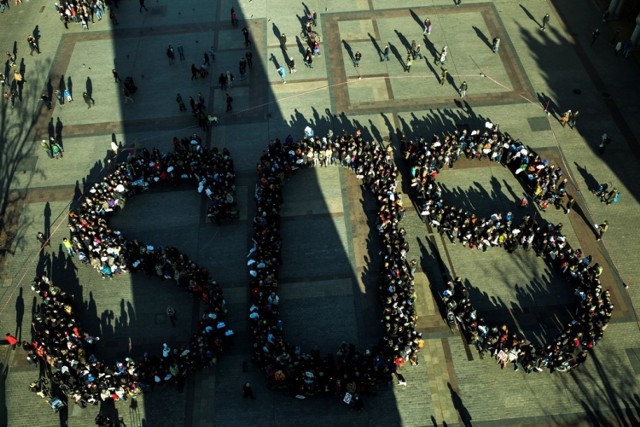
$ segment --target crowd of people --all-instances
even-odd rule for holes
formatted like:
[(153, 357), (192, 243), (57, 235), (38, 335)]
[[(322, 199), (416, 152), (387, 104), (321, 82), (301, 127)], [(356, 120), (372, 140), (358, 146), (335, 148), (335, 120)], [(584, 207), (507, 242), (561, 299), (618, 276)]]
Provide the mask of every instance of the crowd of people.
[(447, 204), (437, 178), (439, 171), (446, 167), (453, 167), (453, 163), (463, 155), (468, 159), (489, 159), (508, 167), (526, 188), (542, 210), (551, 203), (560, 208), (567, 191), (567, 180), (560, 169), (542, 158), (528, 146), (500, 131), (498, 126), (488, 123), (484, 130), (453, 130), (442, 137), (434, 136), (430, 141), (423, 139), (406, 142), (404, 156), (411, 168), (411, 185), (415, 199), (424, 221), (449, 238), (452, 243), (460, 242), (472, 248), (486, 250), (492, 247), (501, 247), (511, 252), (520, 247), (534, 250), (538, 256), (542, 256), (574, 286), (579, 302), (573, 319), (559, 336), (546, 345), (536, 347), (520, 334), (509, 331), (505, 324), (500, 327), (488, 325), (478, 314), (463, 283), (459, 278), (449, 282), (442, 297), (447, 311), (460, 326), (471, 343), (475, 344), (481, 352), (491, 352), (503, 369), (510, 362), (516, 370), (523, 367), (526, 372), (542, 371), (544, 366), (552, 370), (565, 371), (573, 368), (586, 360), (589, 351), (600, 340), (611, 317), (613, 306), (608, 290), (603, 289), (599, 278), (603, 271), (602, 267), (579, 249), (572, 248), (562, 232), (562, 222), (555, 225), (527, 215), (517, 224), (511, 212), (504, 216), (497, 212), (486, 218)]
[[(375, 143), (365, 141), (360, 133), (314, 138), (312, 129), (307, 127), (304, 139), (296, 141), (289, 135), (284, 142), (273, 140), (261, 157), (257, 166), (258, 182), (255, 194), (257, 209), (253, 224), (253, 244), (248, 255), (251, 305), (249, 314), (250, 328), (254, 343), (253, 359), (265, 373), (271, 387), (285, 389), (298, 398), (323, 393), (334, 393), (352, 398), (355, 405), (362, 405), (361, 395), (376, 390), (379, 380), (390, 381), (395, 373), (400, 384), (407, 384), (397, 369), (408, 361), (418, 364), (417, 355), (425, 342), (415, 328), (416, 317), (413, 272), (413, 263), (407, 259), (409, 247), (400, 223), (405, 211), (396, 189), (398, 172), (392, 158), (392, 153)], [(379, 343), (370, 350), (361, 351), (353, 344), (342, 343), (334, 354), (323, 355), (316, 349), (307, 352), (285, 340), (283, 323), (279, 316), (279, 270), (282, 264), (282, 243), (280, 233), (282, 190), (286, 178), (298, 169), (336, 164), (351, 169), (378, 201), (377, 228), (384, 254), (378, 286), (379, 297), (382, 304), (382, 322), (385, 332)]]
[(228, 206), (234, 206), (235, 175), (233, 161), (228, 150), (208, 149), (202, 146), (200, 138), (195, 135), (181, 139), (174, 138), (174, 152), (162, 154), (157, 148), (150, 151), (143, 149), (141, 154), (132, 153), (107, 176), (92, 186), (78, 208), (69, 214), (69, 227), (72, 237), (64, 241), (68, 254), (95, 268), (105, 279), (124, 272), (144, 272), (149, 276), (175, 281), (178, 286), (202, 299), (208, 305), (198, 328), (189, 341), (171, 350), (165, 343), (161, 356), (146, 356), (138, 362), (128, 357), (124, 362), (111, 365), (100, 362), (94, 353), (97, 337), (89, 336), (80, 329), (72, 296), (60, 290), (46, 277), (36, 278), (32, 289), (43, 299), (34, 323), (35, 341), (23, 343), (32, 361), (45, 363), (63, 392), (77, 403), (83, 405), (109, 399), (119, 400), (136, 393), (146, 386), (168, 383), (181, 383), (187, 373), (203, 366), (210, 366), (222, 352), (223, 342), (235, 333), (223, 322), (227, 311), (221, 287), (211, 278), (210, 273), (173, 247), (158, 247), (136, 240), (127, 240), (120, 231), (111, 229), (108, 224), (109, 217), (120, 210), (128, 197), (147, 189), (155, 182), (175, 183), (188, 180), (196, 184), (198, 191), (206, 196), (210, 202), (222, 211)]

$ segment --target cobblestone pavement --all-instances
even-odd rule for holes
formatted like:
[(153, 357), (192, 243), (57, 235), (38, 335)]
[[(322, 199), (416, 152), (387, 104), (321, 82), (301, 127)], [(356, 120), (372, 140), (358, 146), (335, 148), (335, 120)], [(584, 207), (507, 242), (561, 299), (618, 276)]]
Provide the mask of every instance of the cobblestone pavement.
[[(603, 25), (599, 1), (465, 1), (357, 0), (293, 2), (287, 0), (147, 1), (148, 12), (140, 13), (135, 0), (120, 1), (117, 27), (105, 18), (82, 30), (78, 23), (65, 30), (52, 4), (26, 0), (0, 14), (0, 49), (14, 50), (26, 80), (23, 98), (14, 108), (0, 100), (0, 202), (5, 210), (0, 235), (0, 325), (29, 340), (31, 315), (37, 304), (29, 287), (32, 275), (44, 270), (77, 299), (84, 328), (102, 337), (99, 348), (106, 359), (113, 360), (183, 342), (203, 307), (165, 283), (131, 275), (104, 283), (95, 273), (67, 258), (57, 246), (66, 234), (66, 213), (87, 186), (112, 168), (111, 135), (128, 151), (154, 147), (170, 151), (172, 137), (200, 133), (210, 146), (231, 148), (238, 174), (239, 221), (216, 228), (207, 222), (201, 197), (190, 188), (159, 189), (133, 199), (112, 223), (129, 236), (178, 247), (211, 271), (224, 287), (236, 340), (215, 368), (192, 377), (183, 393), (165, 388), (115, 406), (83, 409), (72, 406), (58, 416), (27, 387), (38, 375), (21, 353), (0, 345), (0, 426), (89, 426), (99, 410), (117, 412), (127, 426), (337, 425), (478, 426), (521, 425), (640, 425), (640, 338), (635, 308), (640, 302), (640, 292), (634, 282), (640, 270), (637, 252), (640, 230), (638, 215), (639, 176), (638, 63), (614, 55), (607, 42), (615, 29), (630, 30), (618, 20)], [(502, 372), (491, 358), (481, 359), (459, 334), (451, 334), (441, 318), (436, 300), (446, 274), (467, 278), (476, 303), (487, 319), (506, 322), (536, 341), (553, 335), (570, 316), (565, 307), (575, 298), (555, 272), (530, 253), (476, 252), (450, 244), (423, 224), (404, 192), (408, 213), (403, 223), (419, 267), (416, 273), (418, 324), (427, 341), (418, 366), (403, 368), (408, 386), (389, 385), (365, 401), (365, 411), (353, 412), (337, 398), (299, 401), (267, 389), (261, 373), (250, 363), (245, 262), (251, 228), (256, 161), (270, 138), (301, 137), (307, 124), (318, 133), (361, 130), (366, 137), (394, 148), (397, 162), (402, 163), (395, 129), (425, 138), (458, 125), (480, 127), (489, 119), (564, 169), (580, 208), (567, 215), (553, 209), (541, 214), (553, 222), (563, 222), (569, 241), (607, 267), (603, 279), (617, 306), (606, 335), (584, 367), (569, 374)], [(379, 336), (379, 309), (375, 293), (378, 250), (371, 228), (375, 206), (350, 172), (336, 167), (299, 172), (287, 183), (283, 210), (284, 268), (282, 272), (282, 308), (290, 339), (331, 352), (344, 340), (368, 346)], [(485, 214), (512, 209), (523, 190), (509, 172), (494, 164), (462, 161), (440, 175), (450, 201)], [(177, 111), (176, 92), (186, 98), (201, 93), (219, 122), (204, 135), (189, 114)], [(302, 64), (304, 9), (317, 10), (322, 53), (309, 69)], [(58, 88), (61, 77), (73, 86), (76, 100), (47, 110), (39, 99), (43, 90)], [(49, 160), (38, 144), (59, 120), (63, 125), (64, 159)], [(125, 104), (110, 71), (116, 67), (121, 77), (132, 76), (139, 88), (133, 104)], [(622, 190), (622, 203), (606, 207), (590, 192), (602, 181)], [(220, 90), (217, 76), (228, 70), (235, 74), (233, 113), (225, 113), (225, 91)], [(191, 63), (199, 65), (210, 48), (216, 53), (208, 78), (190, 80)], [(445, 44), (450, 52), (446, 64), (451, 80), (439, 85), (440, 67), (433, 64), (434, 57)], [(425, 58), (415, 61), (409, 73), (404, 70), (405, 51), (416, 39)], [(567, 109), (582, 111), (576, 130), (560, 127), (558, 116)], [(255, 62), (246, 79), (240, 79), (237, 62), (250, 49)], [(40, 230), (51, 230), (53, 246), (41, 255), (34, 236)], [(184, 47), (186, 59), (169, 65), (164, 51), (169, 44)], [(602, 242), (595, 242), (591, 225), (608, 218), (611, 228)], [(283, 83), (275, 70), (292, 56), (298, 68)], [(27, 55), (26, 35), (39, 32), (41, 54)], [(603, 156), (596, 150), (601, 133), (607, 131), (614, 141)], [(245, 381), (252, 382), (258, 400), (243, 401), (240, 388)], [(172, 328), (163, 312), (169, 303), (177, 308), (178, 324)], [(90, 86), (96, 103), (90, 109), (79, 99)], [(601, 43), (590, 47), (591, 33), (598, 26), (602, 32)], [(461, 100), (456, 89), (463, 80), (469, 84), (467, 96)], [(423, 35), (422, 21), (430, 16), (434, 31)], [(493, 37), (501, 37), (500, 53), (494, 54), (490, 47)], [(236, 29), (229, 21), (232, 6), (241, 20)], [(546, 12), (552, 17), (546, 32), (538, 28)], [(248, 28), (252, 47), (245, 48), (241, 28)], [(363, 55), (360, 67), (354, 67), (352, 57), (358, 50)], [(386, 44), (391, 48), (389, 62), (381, 55)], [(281, 48), (279, 34), (287, 33), (287, 45)]]

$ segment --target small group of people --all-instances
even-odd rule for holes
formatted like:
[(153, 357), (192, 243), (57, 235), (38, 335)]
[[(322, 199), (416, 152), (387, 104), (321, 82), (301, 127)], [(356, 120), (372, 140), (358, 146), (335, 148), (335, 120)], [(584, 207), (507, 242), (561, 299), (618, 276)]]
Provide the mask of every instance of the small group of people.
[(559, 336), (547, 345), (537, 347), (520, 335), (509, 331), (506, 325), (500, 327), (488, 325), (477, 312), (469, 298), (469, 292), (461, 279), (451, 280), (442, 296), (447, 310), (464, 331), (470, 342), (476, 345), (481, 352), (489, 351), (503, 368), (509, 363), (513, 363), (515, 370), (523, 366), (526, 372), (541, 371), (544, 366), (552, 370), (569, 370), (586, 360), (587, 353), (602, 337), (613, 310), (609, 292), (603, 288), (599, 278), (604, 268), (577, 249), (571, 247), (562, 232), (562, 223), (554, 225), (526, 214), (518, 224), (510, 211), (504, 217), (500, 212), (484, 217), (447, 204), (437, 178), (439, 172), (447, 166), (452, 168), (454, 162), (463, 155), (470, 159), (491, 159), (509, 168), (542, 207), (551, 199), (559, 208), (567, 189), (567, 180), (560, 169), (542, 158), (529, 147), (499, 130), (499, 126), (487, 123), (485, 130), (469, 131), (456, 129), (445, 134), (442, 139), (436, 135), (429, 141), (423, 139), (407, 142), (404, 155), (411, 168), (411, 187), (423, 220), (454, 243), (459, 242), (472, 248), (486, 250), (492, 247), (500, 247), (512, 252), (521, 247), (526, 250), (533, 249), (538, 256), (542, 256), (569, 281), (580, 301), (573, 319)]
[[(339, 395), (355, 405), (362, 406), (361, 395), (375, 392), (380, 380), (390, 382), (395, 374), (399, 384), (406, 385), (404, 378), (397, 370), (406, 363), (418, 364), (418, 355), (425, 342), (415, 328), (416, 321), (414, 283), (415, 262), (407, 259), (409, 245), (405, 238), (405, 230), (399, 225), (405, 211), (397, 187), (398, 172), (392, 158), (392, 152), (376, 143), (365, 141), (359, 130), (353, 135), (344, 133), (334, 137), (331, 131), (327, 137), (315, 138), (313, 129), (307, 126), (304, 138), (295, 142), (290, 134), (283, 143), (278, 139), (272, 141), (261, 157), (257, 166), (258, 182), (255, 194), (257, 209), (253, 224), (253, 244), (248, 255), (251, 305), (249, 314), (251, 334), (254, 341), (253, 361), (265, 372), (270, 387), (286, 389), (294, 396), (302, 398), (320, 393)], [(382, 323), (385, 333), (376, 346), (365, 351), (356, 348), (354, 344), (342, 343), (335, 354), (322, 355), (318, 349), (306, 351), (284, 339), (284, 325), (279, 316), (279, 270), (282, 263), (282, 241), (280, 236), (282, 193), (285, 182), (297, 169), (330, 165), (341, 165), (352, 170), (361, 181), (364, 188), (372, 192), (378, 206), (376, 227), (383, 249), (384, 259), (381, 265), (377, 291), (382, 305)]]
[[(197, 96), (197, 102), (194, 97), (190, 96), (188, 101), (190, 106), (192, 115), (198, 120), (198, 124), (202, 129), (205, 133), (208, 128), (209, 124), (209, 119), (207, 113), (206, 103), (204, 98), (200, 92)], [(180, 93), (177, 93), (176, 98), (176, 102), (178, 105), (180, 112), (188, 111), (186, 105)]]

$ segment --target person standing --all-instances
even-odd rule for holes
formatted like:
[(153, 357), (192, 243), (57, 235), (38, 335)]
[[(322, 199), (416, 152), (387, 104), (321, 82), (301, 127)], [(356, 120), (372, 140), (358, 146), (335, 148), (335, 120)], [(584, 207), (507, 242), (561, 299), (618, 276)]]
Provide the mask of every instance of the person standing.
[(12, 333), (7, 332), (5, 335), (5, 339), (10, 346), (11, 346), (12, 350), (15, 350), (16, 346), (18, 342), (17, 338), (12, 335), (10, 334)]
[(492, 45), (492, 50), (494, 54), (497, 54), (499, 51), (500, 42), (500, 38), (499, 37), (495, 37), (493, 40)]
[(466, 81), (463, 81), (460, 86), (460, 88), (459, 90), (461, 98), (464, 98), (466, 95), (467, 90), (468, 86)]
[(596, 241), (600, 241), (602, 239), (603, 235), (607, 230), (608, 232), (609, 223), (608, 225), (608, 220), (604, 220), (601, 224), (595, 224), (596, 237)]
[(405, 63), (405, 71), (409, 73), (412, 65), (412, 58), (411, 54), (408, 54)]
[(234, 8), (232, 6), (230, 13), (232, 26), (236, 27), (238, 23), (238, 20), (236, 12)]
[(67, 252), (68, 256), (73, 257), (74, 257), (74, 250), (73, 245), (69, 240), (69, 239), (65, 237), (62, 241), (62, 245)]
[(599, 146), (599, 151), (602, 156), (605, 152), (606, 146), (610, 144), (611, 143), (611, 139), (607, 133), (606, 132), (602, 135)]
[(171, 65), (174, 64), (175, 60), (175, 54), (174, 49), (172, 45), (169, 45), (166, 51), (166, 54), (169, 60), (169, 64)]
[(546, 14), (545, 14), (542, 20), (542, 26), (539, 28), (543, 31), (545, 31), (546, 27), (549, 23), (550, 19), (550, 15), (548, 13)]
[(286, 46), (287, 38), (285, 34), (283, 33), (281, 33), (280, 38), (280, 45), (283, 50), (286, 50)]
[(572, 112), (571, 110), (567, 110), (561, 117), (560, 121), (563, 128), (568, 123)]
[(305, 59), (305, 65), (309, 68), (313, 68), (313, 56), (310, 49), (308, 47), (306, 52)]
[(134, 103), (134, 100), (131, 95), (131, 92), (127, 86), (124, 86), (123, 88), (124, 102), (126, 104), (130, 103)]
[(177, 93), (176, 100), (177, 103), (179, 107), (180, 112), (186, 111), (187, 110), (184, 102), (182, 97), (180, 93)]
[(182, 61), (186, 60), (185, 59), (184, 49), (182, 45), (180, 44), (178, 44), (176, 48), (178, 52), (179, 58)]
[(232, 106), (233, 98), (228, 94), (230, 93), (226, 93), (226, 112), (231, 112), (232, 110)]
[(255, 400), (256, 399), (254, 394), (252, 390), (251, 384), (248, 382), (246, 382), (243, 386), (243, 398), (245, 398), (249, 397), (253, 400)]
[(289, 57), (288, 66), (290, 74), (295, 73), (296, 71), (295, 62), (293, 57)]
[(50, 245), (49, 239), (47, 238), (43, 232), (38, 232), (36, 237), (38, 242), (39, 242), (41, 247), (43, 248), (45, 247), (49, 247)]
[(383, 61), (389, 61), (389, 57), (390, 49), (388, 44), (386, 44), (383, 49)]
[(431, 33), (432, 28), (432, 24), (430, 20), (431, 19), (427, 17), (424, 21), (424, 29), (423, 34), (425, 34), (430, 35)]
[(146, 7), (145, 4), (145, 0), (139, 0), (140, 7), (139, 11), (141, 14), (143, 9), (148, 12), (149, 11)]
[(245, 56), (249, 70), (250, 69), (251, 71), (252, 67), (252, 52), (248, 51), (245, 54)]
[(577, 119), (579, 117), (580, 113), (577, 109), (576, 111), (571, 113), (569, 117), (569, 125), (571, 129), (574, 129), (576, 125)]
[(565, 210), (565, 214), (567, 214), (568, 215), (575, 204), (576, 203), (575, 199), (571, 196), (569, 194)]
[(249, 31), (247, 27), (245, 26), (242, 30), (243, 35), (244, 37), (245, 47), (249, 47), (251, 43), (250, 40), (249, 35)]
[(600, 31), (597, 27), (592, 33), (591, 39), (591, 43), (590, 46), (593, 46), (597, 39), (598, 39), (600, 35)]
[(359, 68), (360, 63), (362, 55), (360, 52), (361, 51), (356, 51), (355, 55), (354, 56), (354, 66), (357, 68)]
[(167, 306), (166, 310), (166, 314), (170, 321), (171, 321), (172, 327), (175, 327), (176, 325), (177, 318), (176, 314), (176, 310), (171, 306)]
[(114, 82), (117, 83), (121, 82), (121, 80), (117, 71), (115, 70), (117, 69), (112, 69), (112, 73), (114, 78)]
[(440, 85), (443, 86), (447, 80), (448, 76), (448, 70), (445, 68), (443, 68), (441, 72), (441, 74)]
[(278, 73), (282, 80), (283, 84), (286, 84), (286, 71), (284, 67), (282, 66), (280, 66), (277, 70)]

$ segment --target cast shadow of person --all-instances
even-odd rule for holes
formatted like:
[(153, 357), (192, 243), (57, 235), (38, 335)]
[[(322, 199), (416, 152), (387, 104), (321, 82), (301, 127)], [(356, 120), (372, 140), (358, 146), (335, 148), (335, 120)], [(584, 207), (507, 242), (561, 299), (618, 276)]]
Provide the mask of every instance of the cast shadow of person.
[(462, 402), (462, 400), (458, 394), (452, 387), (449, 381), (447, 384), (451, 394), (452, 404), (453, 402), (454, 408), (458, 411), (462, 424), (466, 427), (472, 427), (472, 418), (469, 412)]
[(355, 63), (354, 61), (354, 57), (352, 49), (350, 45), (346, 40), (342, 40), (343, 45), (348, 54), (349, 57), (352, 62)]
[(92, 95), (93, 90), (92, 85), (92, 81), (90, 77), (87, 77), (86, 82), (86, 92), (88, 95), (88, 97), (92, 99), (93, 98)]
[(379, 59), (382, 60), (382, 51), (376, 39), (369, 33), (368, 34), (368, 35), (373, 45), (376, 50), (377, 54), (379, 55)]
[(487, 47), (492, 48), (492, 44), (489, 40), (479, 28), (475, 26), (472, 26), (477, 36)]
[(536, 19), (528, 10), (528, 9), (521, 4), (519, 4), (520, 8), (522, 9), (529, 19), (533, 21), (539, 27), (543, 26), (536, 20)]
[(407, 53), (411, 52), (411, 45), (407, 39), (402, 33), (397, 30), (394, 30), (395, 33), (405, 49), (406, 49)]
[(398, 62), (402, 67), (404, 69), (406, 69), (406, 65), (402, 55), (400, 53), (396, 46), (389, 42), (388, 45), (390, 49), (390, 50)]
[(68, 90), (71, 96), (73, 97), (73, 84), (72, 80), (70, 76), (67, 77), (67, 82), (66, 87)]
[(44, 217), (44, 229), (43, 233), (48, 240), (51, 236), (51, 215), (52, 213), (50, 203), (47, 201), (45, 205), (43, 213)]
[(60, 146), (63, 150), (64, 149), (62, 137), (62, 133), (64, 125), (60, 118), (61, 117), (58, 117), (56, 122), (55, 129), (55, 137), (56, 141)]

